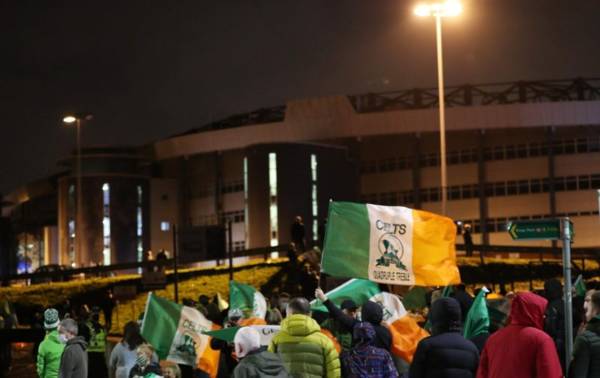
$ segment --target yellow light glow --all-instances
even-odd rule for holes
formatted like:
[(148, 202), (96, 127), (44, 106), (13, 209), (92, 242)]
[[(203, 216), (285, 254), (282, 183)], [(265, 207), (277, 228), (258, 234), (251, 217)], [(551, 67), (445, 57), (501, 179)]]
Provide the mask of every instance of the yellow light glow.
[(462, 13), (463, 8), (461, 3), (459, 1), (455, 0), (453, 1), (449, 0), (444, 3), (444, 16), (451, 17), (457, 16)]
[(430, 16), (430, 6), (426, 4), (419, 4), (415, 7), (414, 11), (415, 15), (419, 16), (420, 17), (425, 17)]
[(463, 7), (459, 0), (447, 0), (444, 2), (435, 2), (427, 4), (423, 3), (417, 5), (414, 10), (415, 15), (422, 17), (432, 16), (439, 17), (452, 17), (457, 16), (462, 13)]
[(76, 122), (77, 118), (71, 115), (67, 116), (66, 115), (63, 119), (63, 122), (67, 124), (71, 124), (75, 122)]

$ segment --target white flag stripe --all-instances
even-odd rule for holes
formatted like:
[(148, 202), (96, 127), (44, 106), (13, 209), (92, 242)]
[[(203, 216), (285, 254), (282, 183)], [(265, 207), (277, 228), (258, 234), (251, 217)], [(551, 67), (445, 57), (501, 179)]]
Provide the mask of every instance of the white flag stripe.
[(413, 222), (412, 209), (399, 206), (395, 207), (367, 204), (370, 227), (369, 262), (368, 272), (370, 280), (391, 284), (413, 285), (415, 280), (412, 261), (413, 247)]

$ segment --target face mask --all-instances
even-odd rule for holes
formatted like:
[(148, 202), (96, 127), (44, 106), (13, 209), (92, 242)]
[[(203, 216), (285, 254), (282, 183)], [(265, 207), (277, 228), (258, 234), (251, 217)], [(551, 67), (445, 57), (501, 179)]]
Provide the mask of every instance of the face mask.
[(65, 334), (59, 334), (59, 340), (62, 344), (66, 344), (68, 341), (68, 340)]
[(148, 360), (147, 356), (143, 354), (141, 354), (137, 356), (136, 360), (136, 364), (141, 367), (143, 367), (147, 366), (149, 361)]

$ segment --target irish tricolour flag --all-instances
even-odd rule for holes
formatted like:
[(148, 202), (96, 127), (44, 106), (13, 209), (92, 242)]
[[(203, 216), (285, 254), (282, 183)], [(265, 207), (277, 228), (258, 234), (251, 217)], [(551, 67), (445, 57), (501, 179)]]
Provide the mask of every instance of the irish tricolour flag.
[(265, 319), (267, 308), (266, 300), (262, 294), (252, 286), (244, 284), (234, 281), (230, 281), (229, 287), (230, 291), (230, 295), (229, 312), (236, 309), (241, 311), (244, 316), (242, 323), (242, 325), (255, 325), (266, 324)]
[(440, 286), (460, 283), (460, 277), (456, 262), (455, 249), (456, 227), (452, 219), (431, 213), (407, 208), (343, 202), (331, 202), (330, 204), (322, 262), (322, 271), (333, 276), (342, 277), (362, 278), (382, 283), (401, 285)]
[[(383, 321), (389, 329), (392, 336), (392, 353), (410, 363), (416, 350), (419, 341), (429, 335), (425, 330), (421, 328), (413, 318), (409, 316), (402, 303), (397, 296), (387, 292), (381, 291), (378, 284), (367, 280), (359, 279), (353, 279), (325, 294), (330, 300), (338, 306), (346, 299), (352, 299), (358, 306), (362, 306), (366, 301), (371, 301), (379, 303), (383, 309)], [(326, 307), (316, 300), (311, 303), (311, 309), (317, 311), (327, 311)]]
[(218, 369), (219, 352), (211, 349), (209, 343), (210, 337), (201, 332), (221, 328), (208, 320), (196, 309), (178, 304), (150, 293), (149, 295), (142, 325), (142, 335), (155, 349), (160, 359), (165, 359), (177, 363), (197, 367), (208, 373), (211, 377), (215, 377)]

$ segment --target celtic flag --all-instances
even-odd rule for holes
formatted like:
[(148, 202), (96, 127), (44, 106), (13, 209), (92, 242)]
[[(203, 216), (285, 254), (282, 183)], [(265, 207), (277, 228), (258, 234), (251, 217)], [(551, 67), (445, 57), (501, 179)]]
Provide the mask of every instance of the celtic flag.
[(381, 283), (400, 285), (441, 286), (461, 283), (455, 253), (456, 226), (450, 218), (427, 212), (407, 208), (343, 202), (330, 202), (324, 249), (322, 259), (322, 271), (336, 277), (361, 278)]
[(177, 363), (196, 367), (208, 373), (211, 377), (215, 377), (217, 372), (219, 359), (219, 352), (211, 349), (209, 343), (211, 338), (201, 332), (221, 328), (207, 319), (195, 308), (184, 306), (149, 293), (141, 329), (142, 335), (155, 349), (160, 359), (165, 359)]

